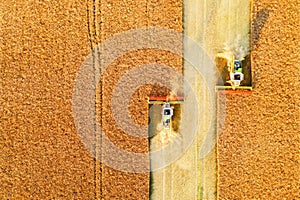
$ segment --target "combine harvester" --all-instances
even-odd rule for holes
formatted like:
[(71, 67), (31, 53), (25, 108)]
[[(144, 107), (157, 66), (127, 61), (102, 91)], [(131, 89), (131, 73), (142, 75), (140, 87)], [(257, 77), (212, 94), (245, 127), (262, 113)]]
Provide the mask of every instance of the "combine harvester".
[(184, 101), (184, 97), (168, 96), (159, 96), (161, 97), (155, 96), (150, 96), (148, 99), (148, 103), (151, 104), (160, 104), (162, 105), (161, 114), (162, 123), (165, 135), (166, 134), (171, 134), (172, 130), (172, 119), (174, 112), (174, 107), (170, 105), (178, 104), (182, 104)]
[(223, 81), (224, 85), (217, 85), (216, 88), (217, 91), (220, 92), (227, 94), (230, 93), (240, 93), (251, 94), (252, 92), (252, 83), (251, 85), (252, 79), (250, 65), (250, 61), (249, 61), (251, 57), (247, 58), (245, 62), (245, 67), (243, 66), (243, 62), (240, 60), (235, 59), (234, 55), (233, 54), (229, 52), (224, 52), (226, 53), (221, 53), (217, 54), (217, 59), (221, 58), (227, 60), (227, 65), (225, 70), (223, 69), (221, 74)]

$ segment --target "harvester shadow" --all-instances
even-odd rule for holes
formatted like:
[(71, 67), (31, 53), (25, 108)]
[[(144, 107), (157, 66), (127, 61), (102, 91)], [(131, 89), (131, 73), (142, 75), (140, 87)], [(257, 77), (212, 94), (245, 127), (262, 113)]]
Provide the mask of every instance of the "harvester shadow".
[(252, 39), (252, 47), (255, 47), (257, 43), (259, 40), (261, 31), (269, 17), (269, 11), (265, 8), (264, 8), (258, 12), (254, 18), (253, 22)]

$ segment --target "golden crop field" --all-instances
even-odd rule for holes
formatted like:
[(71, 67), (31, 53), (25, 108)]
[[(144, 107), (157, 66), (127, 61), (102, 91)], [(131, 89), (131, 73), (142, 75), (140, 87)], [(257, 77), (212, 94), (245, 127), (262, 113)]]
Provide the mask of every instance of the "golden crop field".
[[(299, 199), (300, 154), (299, 115), (299, 2), (295, 0), (272, 1), (266, 0), (239, 1), (233, 0), (220, 1), (204, 0), (165, 0), (161, 1), (147, 0), (96, 0), (92, 1), (64, 0), (3, 0), (0, 5), (0, 199), (179, 199)], [(246, 54), (251, 61), (252, 93), (236, 93), (224, 95), (213, 90), (218, 78), (219, 67), (225, 63), (215, 63), (217, 53), (230, 52), (241, 60)], [(148, 96), (163, 96), (170, 95), (185, 96), (184, 104), (174, 105), (174, 114), (169, 132), (163, 129), (161, 123), (161, 105), (148, 105)], [(181, 78), (189, 82), (182, 85)], [(149, 171), (163, 164), (162, 168)]]

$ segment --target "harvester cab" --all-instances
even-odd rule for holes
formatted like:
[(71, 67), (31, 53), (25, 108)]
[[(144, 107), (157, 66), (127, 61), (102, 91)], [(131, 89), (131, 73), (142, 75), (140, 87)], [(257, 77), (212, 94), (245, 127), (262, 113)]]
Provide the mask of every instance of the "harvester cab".
[(242, 80), (243, 82), (244, 78), (244, 74), (242, 72), (242, 65), (240, 60), (234, 60), (233, 66), (232, 64), (230, 67), (230, 80), (227, 82), (231, 83), (231, 84), (234, 89), (239, 86), (240, 86)]
[(170, 103), (166, 102), (163, 106), (162, 113), (162, 117), (163, 125), (165, 129), (170, 129), (171, 117), (172, 119), (173, 113), (173, 109), (170, 105)]

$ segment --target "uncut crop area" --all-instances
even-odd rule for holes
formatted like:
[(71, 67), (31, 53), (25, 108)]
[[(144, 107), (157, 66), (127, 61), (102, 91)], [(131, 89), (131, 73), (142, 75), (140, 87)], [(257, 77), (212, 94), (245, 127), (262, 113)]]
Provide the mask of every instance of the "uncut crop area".
[[(300, 89), (299, 56), (299, 2), (295, 0), (274, 1), (266, 0), (166, 0), (162, 1), (144, 0), (96, 0), (92, 1), (66, 0), (31, 0), (3, 0), (0, 4), (0, 199), (167, 199), (299, 199), (300, 154), (299, 121)], [(110, 162), (121, 158), (106, 154), (105, 148), (98, 148), (104, 143), (96, 124), (100, 124), (102, 130), (112, 143), (127, 152), (145, 154), (164, 145), (159, 135), (149, 141), (147, 131), (140, 131), (138, 137), (128, 134), (119, 125), (111, 108), (115, 88), (126, 74), (134, 69), (149, 64), (165, 65), (182, 75), (188, 80), (198, 99), (197, 105), (201, 111), (201, 125), (189, 148), (174, 162), (162, 169), (152, 172), (136, 173), (118, 170), (99, 161), (106, 156)], [(181, 56), (162, 49), (144, 48), (126, 52), (116, 59), (103, 71), (97, 66), (102, 64), (100, 44), (125, 31), (146, 27), (156, 27), (170, 29), (183, 33), (204, 49), (195, 63), (199, 67), (209, 66), (209, 59), (205, 60), (206, 56), (213, 60), (217, 53), (230, 52), (241, 60), (251, 52), (252, 62), (253, 90), (251, 94), (232, 94), (224, 96), (209, 91), (206, 85), (215, 83), (218, 77), (216, 71), (199, 76), (193, 66)], [(128, 108), (130, 115), (123, 115), (139, 125), (148, 126), (149, 106), (146, 99), (151, 95), (163, 96), (181, 89), (181, 84), (174, 82), (170, 90), (150, 83), (140, 87), (131, 94), (124, 90), (114, 112), (122, 113), (124, 108)], [(189, 133), (191, 129), (188, 122), (195, 120), (191, 114), (195, 105), (188, 100), (181, 106), (174, 125), (186, 127), (182, 133), (176, 131), (175, 136)], [(211, 124), (215, 124), (215, 132), (218, 136), (210, 151), (203, 159), (201, 148)], [(78, 78), (88, 56), (92, 54), (87, 72), (102, 73), (98, 83), (95, 76)], [(74, 105), (75, 86), (95, 84), (84, 91), (78, 104)], [(131, 42), (117, 41), (110, 46), (116, 50), (130, 46)], [(127, 160), (118, 165), (129, 168), (140, 160)], [(158, 73), (150, 71), (145, 77), (165, 77), (167, 72)], [(192, 53), (190, 43), (182, 43), (183, 54)], [(149, 167), (155, 161), (150, 155), (143, 163)], [(161, 38), (162, 43), (176, 43), (172, 37)], [(77, 109), (90, 112), (91, 116), (73, 112)], [(130, 100), (127, 106), (123, 100), (129, 96)], [(80, 134), (80, 131), (90, 131), (90, 135)], [(154, 114), (159, 116), (160, 110), (157, 106)], [(175, 142), (186, 142), (178, 137)], [(79, 124), (76, 117), (83, 119)], [(223, 126), (219, 120), (224, 117)], [(126, 81), (136, 82), (134, 78)], [(149, 36), (146, 41), (153, 39)], [(141, 39), (136, 37), (132, 41)]]

